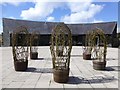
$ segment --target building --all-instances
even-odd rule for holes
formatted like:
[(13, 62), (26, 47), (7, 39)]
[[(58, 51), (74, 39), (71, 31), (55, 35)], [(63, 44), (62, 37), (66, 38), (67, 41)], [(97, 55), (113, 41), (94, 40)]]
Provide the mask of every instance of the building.
[[(13, 19), (3, 18), (3, 46), (11, 46), (11, 39), (12, 41), (11, 35), (16, 28), (16, 27), (24, 25), (28, 27), (29, 32), (31, 32), (35, 31), (40, 32), (39, 35), (40, 35), (39, 44), (39, 45), (43, 46), (50, 45), (50, 40), (52, 29), (60, 22), (43, 22), (33, 21), (21, 20)], [(117, 22), (105, 22), (103, 23), (92, 23), (76, 24), (67, 24), (67, 25), (70, 29), (72, 33), (73, 43), (73, 45), (84, 45), (85, 41), (85, 36), (88, 30), (89, 31), (96, 29), (94, 28), (99, 28), (103, 30), (105, 33), (107, 37), (108, 43), (110, 45), (112, 45), (114, 42), (114, 40), (112, 39), (116, 38), (117, 34)]]
[(2, 34), (0, 34), (0, 48), (2, 46), (3, 42), (2, 38)]

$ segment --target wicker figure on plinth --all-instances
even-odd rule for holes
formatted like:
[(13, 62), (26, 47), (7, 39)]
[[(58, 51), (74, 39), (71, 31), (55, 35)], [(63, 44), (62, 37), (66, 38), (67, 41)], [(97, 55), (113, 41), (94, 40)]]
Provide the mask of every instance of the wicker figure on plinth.
[(38, 35), (40, 35), (36, 32), (34, 32), (30, 34), (30, 58), (33, 59), (38, 59), (38, 52), (37, 49), (38, 51), (38, 47), (37, 47), (39, 42), (39, 38)]
[(66, 24), (62, 23), (59, 24), (53, 29), (51, 39), (51, 43), (50, 48), (52, 57), (53, 67), (53, 71), (54, 81), (61, 83), (66, 83), (68, 81), (69, 77), (69, 73), (70, 67), (69, 69), (70, 61), (70, 57), (72, 46), (72, 38), (70, 29), (68, 28)]
[(15, 31), (17, 32), (13, 32), (12, 37), (12, 49), (14, 62), (14, 66), (16, 71), (25, 71), (27, 69), (28, 65), (28, 52), (29, 38), (27, 28), (24, 26), (19, 26), (21, 27), (17, 27)]
[(93, 61), (93, 68), (97, 70), (104, 70), (106, 66), (106, 60), (107, 46), (107, 41), (104, 33), (103, 30), (102, 30), (98, 28), (95, 30), (93, 30), (91, 34), (92, 34), (92, 37), (91, 38), (93, 46), (94, 46), (92, 52), (93, 55), (92, 56), (94, 60)]
[(85, 39), (85, 45), (83, 49), (83, 59), (86, 60), (91, 60), (91, 54), (93, 47), (91, 38), (92, 36), (91, 32), (87, 32)]

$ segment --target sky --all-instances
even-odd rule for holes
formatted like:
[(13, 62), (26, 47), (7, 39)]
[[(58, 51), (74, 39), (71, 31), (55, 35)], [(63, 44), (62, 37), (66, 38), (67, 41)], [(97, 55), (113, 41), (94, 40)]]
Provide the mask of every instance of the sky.
[(118, 32), (120, 32), (120, 1), (118, 4)]
[(44, 1), (46, 2), (41, 2), (36, 0), (32, 0), (24, 2), (21, 0), (18, 3), (17, 0), (13, 0), (12, 2), (8, 0), (5, 2), (0, 2), (0, 9), (2, 9), (0, 21), (0, 33), (1, 33), (3, 28), (2, 27), (2, 18), (20, 19), (23, 20), (41, 21), (48, 22), (58, 22), (73, 23), (94, 23), (105, 22), (118, 21), (118, 6), (120, 7), (118, 4), (118, 2), (95, 2), (92, 0), (80, 0), (83, 2), (79, 2), (79, 0), (78, 0), (75, 2), (71, 2), (70, 0), (66, 0), (63, 2), (57, 2), (57, 0), (53, 2), (49, 2), (49, 0)]

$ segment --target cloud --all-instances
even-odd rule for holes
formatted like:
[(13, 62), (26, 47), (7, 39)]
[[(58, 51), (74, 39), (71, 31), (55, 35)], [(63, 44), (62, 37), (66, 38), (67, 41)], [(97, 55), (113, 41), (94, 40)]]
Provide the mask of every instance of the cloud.
[(56, 19), (53, 17), (49, 17), (48, 16), (47, 21), (54, 21)]
[(11, 19), (15, 19), (17, 18), (10, 16), (12, 17), (7, 17)]
[(54, 20), (55, 22), (55, 18), (50, 16), (52, 15), (50, 14), (54, 13), (55, 9), (63, 7), (65, 11), (66, 9), (66, 8), (70, 10), (70, 14), (66, 14), (66, 15), (59, 17), (61, 18), (60, 21), (67, 23), (76, 23), (83, 22), (81, 23), (86, 22), (94, 22), (92, 21), (96, 22), (93, 20), (99, 21), (94, 18), (96, 14), (97, 14), (102, 10), (104, 6), (103, 5), (99, 5), (93, 4), (92, 3), (93, 0), (75, 0), (75, 2), (72, 1), (74, 0), (63, 0), (66, 2), (57, 2), (57, 0), (52, 0), (55, 2), (51, 2), (48, 0), (46, 0), (42, 2), (39, 0), (12, 0), (13, 1), (9, 0), (3, 0), (3, 3), (7, 3), (12, 4), (17, 6), (18, 5), (22, 3), (23, 2), (32, 2), (36, 5), (33, 7), (28, 8), (30, 9), (22, 10), (20, 16), (22, 19), (31, 20), (43, 20), (52, 21)]
[(75, 2), (68, 1), (67, 5), (70, 9), (72, 13), (79, 12), (82, 10), (86, 10), (90, 4), (91, 4), (92, 0), (81, 0), (82, 1), (84, 2), (79, 2), (79, 1), (79, 0), (77, 0), (78, 2)]
[(97, 23), (104, 22), (103, 20), (97, 20), (95, 19), (94, 18), (93, 23)]
[(32, 7), (27, 10), (24, 10), (22, 11), (20, 16), (24, 19), (29, 19), (34, 20), (32, 19), (37, 20), (44, 19), (48, 16), (52, 14), (55, 9), (56, 8), (61, 7), (62, 3), (58, 2), (53, 2), (55, 3), (51, 2), (37, 2), (35, 5), (35, 7)]
[(75, 3), (71, 2), (73, 3), (68, 3), (69, 9), (70, 7), (71, 14), (70, 15), (66, 15), (61, 18), (61, 21), (67, 23), (78, 23), (83, 22), (81, 23), (86, 22), (93, 22), (95, 18), (94, 18), (96, 14), (97, 14), (103, 9), (104, 5), (99, 5), (93, 4), (92, 5), (91, 0), (88, 1), (90, 2), (77, 2), (79, 3), (73, 2)]

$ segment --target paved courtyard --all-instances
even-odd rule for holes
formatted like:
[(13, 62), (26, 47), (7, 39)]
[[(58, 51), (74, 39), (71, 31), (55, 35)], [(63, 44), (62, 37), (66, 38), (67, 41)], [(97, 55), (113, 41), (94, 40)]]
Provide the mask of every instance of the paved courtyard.
[(71, 55), (70, 70), (70, 74), (68, 83), (64, 84), (62, 84), (54, 82), (53, 78), (52, 69), (52, 62), (49, 46), (42, 46), (40, 47), (39, 48), (39, 57), (37, 60), (33, 60), (29, 59), (29, 61), (28, 70), (23, 72), (16, 72), (14, 69), (12, 54), (12, 48), (10, 47), (4, 47), (0, 48), (0, 53), (2, 53), (2, 58), (0, 58), (2, 61), (2, 88), (61, 88), (64, 90), (67, 88), (92, 88), (90, 89), (99, 88), (118, 88), (118, 73), (120, 70), (119, 66), (118, 65), (118, 49), (116, 48), (108, 48), (107, 51), (107, 67), (105, 71), (102, 71), (94, 70), (92, 64), (92, 60), (83, 60), (82, 55), (82, 47), (74, 46), (73, 46)]

